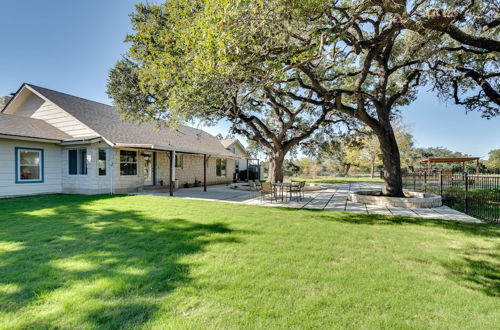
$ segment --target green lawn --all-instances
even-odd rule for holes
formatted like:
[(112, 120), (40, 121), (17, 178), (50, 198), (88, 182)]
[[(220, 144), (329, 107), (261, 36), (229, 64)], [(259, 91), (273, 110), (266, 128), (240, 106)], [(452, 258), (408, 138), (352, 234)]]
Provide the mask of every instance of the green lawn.
[(383, 180), (377, 177), (373, 178), (368, 177), (364, 176), (358, 176), (340, 177), (326, 176), (321, 177), (309, 178), (291, 177), (287, 178), (292, 180), (290, 181), (296, 182), (303, 181), (311, 183), (315, 183), (336, 184), (342, 183), (361, 182), (383, 182)]
[(401, 328), (496, 329), (500, 318), (500, 226), (464, 224), (324, 211), (293, 210), (147, 196), (84, 196), (51, 195), (0, 200), (0, 329), (43, 328), (174, 328), (266, 328)]

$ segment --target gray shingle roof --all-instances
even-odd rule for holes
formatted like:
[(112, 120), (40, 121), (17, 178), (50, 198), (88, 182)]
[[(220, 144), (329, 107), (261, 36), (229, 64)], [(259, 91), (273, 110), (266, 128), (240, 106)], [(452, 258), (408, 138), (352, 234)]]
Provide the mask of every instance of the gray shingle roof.
[(14, 136), (18, 136), (61, 141), (72, 139), (72, 137), (63, 132), (42, 120), (0, 113), (0, 134)]
[(66, 111), (110, 142), (119, 145), (147, 145), (180, 151), (196, 153), (204, 153), (225, 156), (235, 156), (231, 152), (227, 151), (217, 138), (201, 130), (186, 126), (179, 126), (177, 130), (166, 128), (158, 129), (156, 124), (152, 123), (147, 123), (139, 124), (122, 121), (119, 114), (114, 107), (104, 104), (81, 98), (33, 85), (29, 84), (27, 85)]

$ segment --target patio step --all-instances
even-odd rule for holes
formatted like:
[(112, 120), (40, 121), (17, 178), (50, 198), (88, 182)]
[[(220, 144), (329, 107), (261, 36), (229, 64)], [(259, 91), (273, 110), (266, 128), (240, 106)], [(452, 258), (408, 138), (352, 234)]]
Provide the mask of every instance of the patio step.
[(143, 187), (143, 191), (157, 191), (164, 190), (168, 189), (168, 186), (162, 186), (158, 185), (154, 186), (155, 185), (148, 185), (150, 186), (145, 186)]

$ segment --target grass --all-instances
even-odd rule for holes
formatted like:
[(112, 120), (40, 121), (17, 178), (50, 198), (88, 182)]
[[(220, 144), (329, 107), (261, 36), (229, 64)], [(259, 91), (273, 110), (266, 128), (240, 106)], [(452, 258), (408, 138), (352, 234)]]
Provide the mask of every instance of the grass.
[(498, 329), (500, 293), (500, 226), (471, 224), (323, 211), (283, 209), (146, 196), (89, 196), (49, 195), (0, 200), (0, 329), (48, 328), (78, 329), (157, 328), (409, 328)]
[(383, 180), (379, 178), (372, 178), (365, 176), (354, 176), (342, 177), (326, 176), (321, 177), (311, 178), (302, 178), (298, 177), (287, 178), (294, 182), (303, 181), (311, 183), (315, 183), (336, 184), (342, 183), (361, 182), (383, 182)]

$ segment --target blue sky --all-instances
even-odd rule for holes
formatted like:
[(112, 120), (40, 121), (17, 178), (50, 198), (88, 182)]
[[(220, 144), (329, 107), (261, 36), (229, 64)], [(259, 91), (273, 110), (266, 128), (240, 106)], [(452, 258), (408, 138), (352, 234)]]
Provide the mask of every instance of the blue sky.
[[(127, 49), (127, 45), (123, 43), (126, 33), (130, 31), (129, 16), (136, 1), (128, 0), (95, 0), (79, 1), (57, 0), (2, 0), (2, 14), (0, 20), (0, 95), (7, 95), (15, 91), (23, 82), (27, 82), (105, 103), (111, 103), (105, 92), (107, 72)], [(440, 146), (485, 158), (490, 149), (500, 148), (500, 118), (485, 120), (477, 113), (470, 113), (466, 115), (463, 109), (454, 105), (441, 103), (432, 93), (421, 90), (417, 101), (403, 111), (404, 120), (412, 127), (417, 146)], [(215, 127), (205, 128), (214, 135), (218, 132), (226, 135), (228, 123), (221, 123)]]

